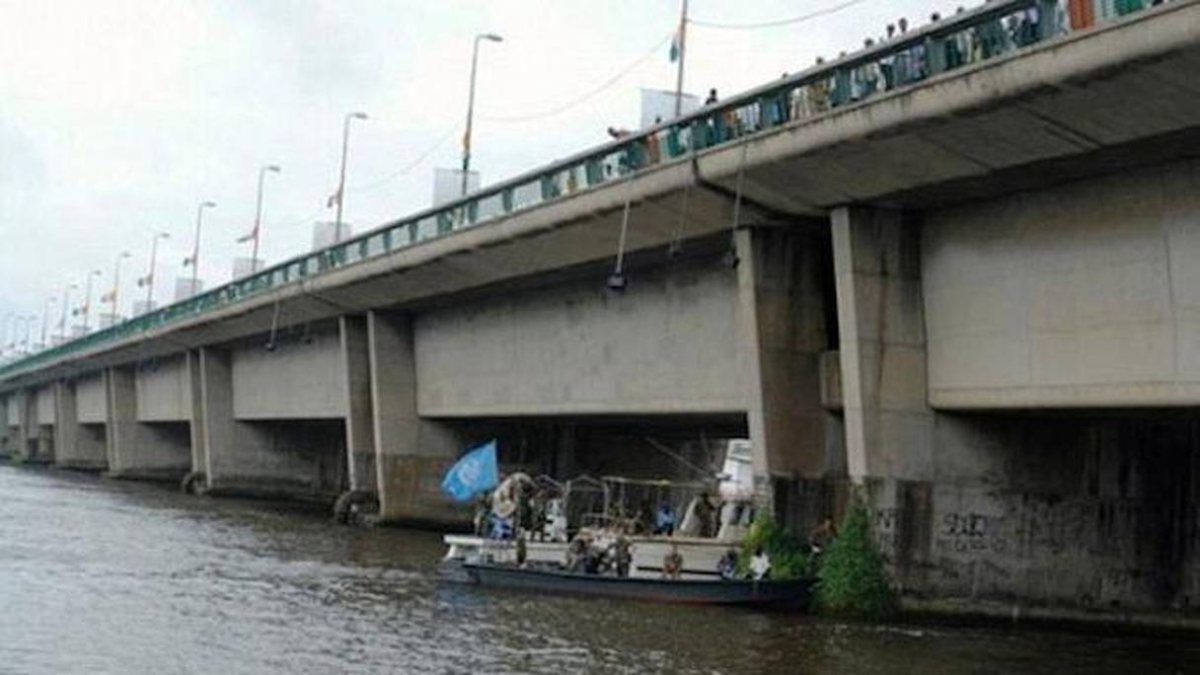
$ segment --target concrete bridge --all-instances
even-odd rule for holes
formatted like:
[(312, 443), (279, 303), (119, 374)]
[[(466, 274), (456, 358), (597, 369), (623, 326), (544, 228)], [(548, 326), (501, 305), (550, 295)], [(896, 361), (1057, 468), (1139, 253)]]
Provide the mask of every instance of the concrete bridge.
[(750, 437), (758, 481), (779, 515), (800, 528), (843, 508), (849, 484), (866, 484), (893, 577), (914, 604), (937, 608), (1110, 617), (1150, 616), (1184, 622), (1200, 593), (1200, 188), (1195, 157), (1200, 144), (1200, 1), (1179, 0), (1075, 31), (1058, 24), (1050, 2), (1002, 0), (542, 169), (153, 313), (0, 368), (3, 450), (13, 458), (134, 478), (184, 478), (212, 494), (261, 494), (327, 500), (350, 490), (377, 495), (383, 522), (455, 524), (465, 515), (438, 495), (440, 473), (468, 444), (497, 436), (504, 465), (557, 474), (678, 471), (645, 440), (662, 439), (681, 453), (703, 453), (697, 438)]

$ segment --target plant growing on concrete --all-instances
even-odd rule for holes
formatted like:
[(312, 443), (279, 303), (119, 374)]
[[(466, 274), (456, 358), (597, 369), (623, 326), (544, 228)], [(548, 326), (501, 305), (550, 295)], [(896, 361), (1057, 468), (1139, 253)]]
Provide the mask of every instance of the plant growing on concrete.
[(824, 612), (840, 616), (878, 620), (892, 615), (896, 608), (896, 599), (885, 573), (882, 560), (871, 537), (869, 512), (861, 497), (855, 497), (838, 533), (821, 556), (819, 565), (816, 600), (819, 607)]
[(781, 526), (772, 517), (759, 514), (743, 540), (739, 557), (738, 566), (739, 575), (745, 577), (750, 575), (750, 561), (760, 546), (766, 552), (771, 564), (771, 579), (792, 579), (804, 576), (808, 568), (809, 558), (806, 547), (798, 538)]

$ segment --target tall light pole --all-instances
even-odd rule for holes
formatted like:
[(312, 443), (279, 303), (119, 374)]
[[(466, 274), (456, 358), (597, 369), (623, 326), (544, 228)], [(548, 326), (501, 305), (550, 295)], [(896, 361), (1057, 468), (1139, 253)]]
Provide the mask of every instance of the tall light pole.
[(683, 91), (685, 58), (686, 52), (686, 32), (688, 12), (688, 0), (682, 0), (682, 5), (680, 23), (676, 37), (677, 43), (677, 62), (678, 60), (675, 104), (674, 113), (676, 118), (681, 117), (681, 107)]
[(257, 265), (262, 225), (263, 200), (264, 184), (265, 175), (269, 172), (280, 174), (281, 170), (278, 165), (265, 165), (259, 170), (257, 189), (256, 214), (253, 231), (248, 236), (240, 238), (237, 242), (242, 243), (252, 238), (253, 244), (251, 262), (251, 273), (257, 272)]
[(119, 317), (118, 309), (119, 305), (120, 275), (121, 260), (132, 257), (130, 251), (123, 251), (117, 255), (114, 265), (113, 283), (112, 290), (102, 300), (106, 299), (110, 302), (111, 310), (112, 323), (116, 324)]
[(337, 191), (329, 200), (331, 206), (336, 201), (335, 242), (339, 242), (341, 238), (342, 223), (344, 200), (345, 182), (347, 167), (348, 145), (350, 123), (352, 119), (367, 120), (366, 112), (353, 112), (345, 115), (343, 123), (343, 139), (339, 183)]
[(93, 270), (88, 273), (86, 280), (85, 303), (81, 308), (83, 313), (83, 332), (86, 336), (90, 329), (90, 309), (94, 278), (102, 275), (101, 270)]
[(7, 340), (8, 336), (15, 328), (16, 315), (11, 312), (6, 313), (3, 321), (0, 325), (0, 351), (7, 351), (8, 347)]
[(149, 269), (147, 275), (138, 279), (138, 287), (147, 287), (146, 306), (146, 311), (149, 312), (153, 306), (153, 300), (154, 286), (156, 274), (156, 258), (158, 242), (161, 239), (167, 239), (170, 235), (164, 232), (157, 232), (153, 235)]
[(70, 284), (64, 287), (61, 309), (62, 313), (60, 323), (60, 336), (65, 342), (68, 338), (67, 327), (67, 319), (69, 307), (69, 301), (70, 291), (78, 288), (77, 284)]
[(41, 336), (41, 346), (44, 350), (48, 345), (48, 339), (49, 315), (50, 309), (56, 300), (55, 296), (52, 295), (47, 297), (44, 306)]
[(31, 352), (30, 345), (32, 327), (37, 319), (37, 315), (28, 315), (26, 318), (25, 335), (23, 345), (24, 345), (24, 349), (27, 354)]
[(203, 201), (198, 204), (197, 213), (193, 251), (191, 256), (184, 259), (184, 266), (186, 267), (190, 264), (192, 268), (192, 272), (191, 287), (189, 297), (196, 295), (198, 288), (198, 268), (202, 227), (202, 219), (203, 213), (206, 208), (213, 208), (217, 205), (211, 201)]
[(503, 41), (502, 37), (496, 34), (489, 33), (478, 35), (474, 38), (469, 88), (469, 93), (466, 124), (463, 141), (462, 175), (461, 196), (465, 197), (468, 192), (468, 186), (471, 152), (471, 140), (473, 121), (473, 111), (475, 95), (478, 57), (480, 42), (484, 40), (498, 43)]

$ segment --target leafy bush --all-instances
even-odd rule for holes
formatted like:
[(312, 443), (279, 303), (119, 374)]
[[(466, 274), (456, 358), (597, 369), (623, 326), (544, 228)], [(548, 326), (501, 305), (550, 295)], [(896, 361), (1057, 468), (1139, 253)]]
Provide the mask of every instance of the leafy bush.
[(738, 570), (740, 576), (750, 576), (750, 562), (760, 545), (767, 554), (771, 564), (770, 578), (775, 579), (791, 579), (805, 576), (809, 568), (809, 560), (808, 547), (795, 536), (774, 521), (771, 517), (759, 514), (743, 540), (739, 557)]
[(862, 500), (855, 497), (840, 530), (821, 556), (818, 573), (817, 604), (823, 611), (837, 615), (871, 619), (885, 618), (895, 612), (895, 597), (884, 572), (882, 560), (871, 537), (869, 513)]

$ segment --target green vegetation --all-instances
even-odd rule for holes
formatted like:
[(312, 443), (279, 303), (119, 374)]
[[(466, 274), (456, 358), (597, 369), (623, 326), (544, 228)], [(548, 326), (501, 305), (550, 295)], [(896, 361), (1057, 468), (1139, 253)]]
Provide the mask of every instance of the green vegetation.
[(809, 557), (808, 548), (797, 537), (775, 522), (771, 517), (759, 514), (743, 541), (739, 557), (738, 568), (739, 576), (750, 576), (750, 561), (760, 545), (766, 552), (771, 563), (770, 578), (775, 579), (792, 579), (806, 576), (809, 569)]
[(855, 497), (839, 532), (821, 556), (819, 568), (816, 601), (821, 610), (834, 615), (870, 619), (882, 619), (892, 614), (896, 607), (895, 595), (885, 575), (882, 560), (871, 537), (869, 513), (862, 499)]

